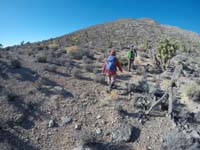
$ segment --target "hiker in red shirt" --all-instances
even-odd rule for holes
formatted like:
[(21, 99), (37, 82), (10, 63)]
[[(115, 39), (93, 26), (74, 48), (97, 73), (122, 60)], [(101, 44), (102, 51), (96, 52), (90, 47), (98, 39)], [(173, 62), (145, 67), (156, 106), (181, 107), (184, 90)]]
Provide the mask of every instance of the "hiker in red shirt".
[(118, 59), (116, 56), (116, 52), (113, 48), (110, 53), (110, 54), (106, 60), (105, 64), (104, 64), (102, 69), (102, 73), (104, 73), (108, 75), (108, 83), (110, 87), (110, 89), (112, 89), (114, 85), (116, 77), (117, 68), (122, 72), (123, 72), (122, 69), (122, 68)]

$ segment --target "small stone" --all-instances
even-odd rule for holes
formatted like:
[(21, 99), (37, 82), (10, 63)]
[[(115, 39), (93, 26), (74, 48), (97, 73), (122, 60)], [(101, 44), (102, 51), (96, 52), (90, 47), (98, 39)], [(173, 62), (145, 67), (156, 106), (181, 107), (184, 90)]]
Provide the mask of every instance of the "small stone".
[(99, 119), (103, 116), (99, 115), (95, 118)]
[(48, 127), (51, 128), (55, 125), (54, 121), (52, 120), (51, 119), (48, 123)]
[(54, 131), (57, 132), (58, 130), (59, 129), (55, 128)]
[(98, 125), (98, 123), (97, 122), (92, 126), (97, 127)]
[(163, 143), (164, 141), (163, 137), (162, 139), (161, 137), (160, 142)]
[(72, 120), (72, 118), (67, 116), (63, 117), (61, 117), (62, 122), (63, 124), (67, 124), (71, 122)]
[(105, 125), (107, 122), (104, 120), (102, 120), (102, 124)]
[(24, 141), (27, 142), (30, 140), (27, 138), (25, 138)]
[(53, 95), (50, 99), (51, 101), (55, 101), (59, 99), (59, 96), (57, 95)]
[(40, 140), (40, 137), (36, 136), (38, 137), (34, 138), (38, 141)]
[(149, 146), (145, 149), (147, 150), (151, 150), (153, 149)]
[(200, 112), (197, 112), (194, 117), (194, 118), (196, 122), (200, 122)]
[(30, 116), (29, 115), (28, 119), (31, 123), (34, 119), (34, 117)]
[(106, 132), (105, 135), (105, 136), (109, 136), (111, 133), (110, 132)]
[(99, 128), (97, 128), (96, 131), (97, 134), (101, 134), (102, 132), (103, 131)]
[(75, 127), (73, 127), (77, 130), (80, 130), (81, 129), (81, 125), (79, 124), (75, 124)]
[(83, 92), (80, 96), (80, 98), (85, 98), (89, 96), (89, 93), (85, 92)]
[(89, 112), (86, 112), (86, 114), (88, 114), (89, 115), (93, 113)]

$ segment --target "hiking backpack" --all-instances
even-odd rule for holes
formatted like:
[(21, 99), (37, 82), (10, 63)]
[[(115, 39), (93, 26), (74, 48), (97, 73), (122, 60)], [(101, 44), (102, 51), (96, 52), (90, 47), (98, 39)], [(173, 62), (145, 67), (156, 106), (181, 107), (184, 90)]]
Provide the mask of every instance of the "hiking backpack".
[(134, 58), (135, 55), (133, 50), (129, 50), (128, 53), (128, 57), (129, 59)]
[(116, 67), (117, 58), (114, 56), (109, 56), (107, 59), (106, 66), (106, 70), (115, 71), (116, 71), (117, 68)]

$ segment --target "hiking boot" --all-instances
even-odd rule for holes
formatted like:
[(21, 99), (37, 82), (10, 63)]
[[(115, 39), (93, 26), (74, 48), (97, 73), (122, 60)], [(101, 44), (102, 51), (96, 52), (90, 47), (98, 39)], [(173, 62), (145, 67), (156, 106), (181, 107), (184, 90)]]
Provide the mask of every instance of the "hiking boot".
[(111, 83), (109, 87), (110, 91), (113, 89), (114, 85), (114, 83)]

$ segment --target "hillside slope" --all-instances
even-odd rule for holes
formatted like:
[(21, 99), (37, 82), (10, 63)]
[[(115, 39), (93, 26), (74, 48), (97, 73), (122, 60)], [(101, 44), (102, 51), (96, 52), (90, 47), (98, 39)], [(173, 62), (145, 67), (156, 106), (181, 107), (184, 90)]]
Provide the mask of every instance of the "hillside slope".
[[(150, 19), (123, 19), (91, 27), (60, 37), (34, 43), (28, 43), (11, 47), (0, 49), (0, 150), (35, 150), (39, 149), (44, 150), (84, 150), (166, 150), (199, 149), (200, 141), (200, 129), (198, 125), (200, 118), (200, 109), (199, 104), (200, 90), (199, 86), (200, 82), (200, 38), (197, 34), (174, 27), (162, 25)], [(156, 41), (162, 37), (173, 37), (183, 42), (186, 46), (186, 53), (180, 49), (175, 57), (171, 61), (171, 66), (166, 70), (162, 70), (153, 65), (149, 51), (156, 47)], [(145, 113), (153, 102), (150, 97), (155, 96), (158, 98), (164, 93), (172, 77), (174, 69), (178, 63), (183, 65), (183, 72), (174, 90), (174, 120), (166, 117), (168, 106), (167, 100), (153, 110), (151, 115), (146, 116)], [(124, 73), (118, 73), (116, 87), (109, 93), (105, 77), (101, 73), (101, 69), (107, 55), (111, 47), (115, 47), (120, 60), (123, 64)], [(132, 72), (127, 72), (126, 59), (127, 52), (126, 47), (133, 44), (139, 48), (138, 55)]]

